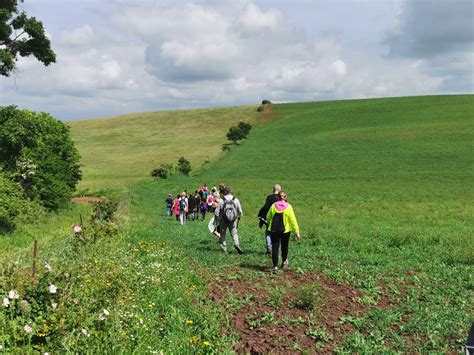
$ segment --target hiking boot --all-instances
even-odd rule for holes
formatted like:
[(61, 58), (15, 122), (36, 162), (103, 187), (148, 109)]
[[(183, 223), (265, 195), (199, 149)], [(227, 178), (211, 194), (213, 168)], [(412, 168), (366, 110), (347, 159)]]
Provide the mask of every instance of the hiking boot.
[(240, 247), (241, 246), (236, 245), (235, 248), (238, 254), (243, 254), (243, 252)]
[(282, 263), (281, 268), (284, 269), (288, 267), (288, 259), (287, 259)]
[(278, 267), (277, 266), (272, 269), (272, 274), (276, 274), (278, 271)]

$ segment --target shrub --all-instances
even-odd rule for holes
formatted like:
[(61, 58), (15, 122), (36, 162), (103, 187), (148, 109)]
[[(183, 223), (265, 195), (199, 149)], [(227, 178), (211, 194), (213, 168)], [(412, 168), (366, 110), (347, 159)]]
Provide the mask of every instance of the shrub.
[(57, 209), (63, 201), (72, 195), (78, 182), (81, 178), (81, 174), (79, 162), (80, 157), (69, 134), (69, 128), (60, 121), (45, 113), (39, 113), (26, 110), (20, 110), (13, 106), (0, 107), (0, 160), (3, 164), (5, 172), (9, 173), (23, 188), (25, 195), (32, 200), (40, 200), (42, 205), (50, 209)]
[(262, 100), (262, 105), (271, 104), (271, 101), (266, 99)]
[(166, 179), (168, 177), (169, 173), (168, 169), (167, 169), (161, 165), (159, 166), (161, 167), (152, 170), (151, 175), (153, 177), (157, 177), (162, 179)]
[(184, 175), (188, 176), (192, 169), (189, 160), (183, 157), (181, 157), (178, 161), (178, 171), (183, 175)]
[(12, 228), (15, 224), (15, 220), (18, 215), (24, 210), (26, 206), (26, 202), (23, 196), (21, 188), (18, 184), (16, 184), (6, 177), (4, 173), (0, 171), (0, 231)]
[(114, 215), (118, 209), (119, 205), (119, 199), (115, 197), (102, 197), (101, 199), (92, 203), (92, 220), (96, 219), (102, 221), (110, 221), (113, 219)]
[(263, 112), (264, 110), (264, 106), (262, 105), (258, 107), (257, 110), (259, 112)]

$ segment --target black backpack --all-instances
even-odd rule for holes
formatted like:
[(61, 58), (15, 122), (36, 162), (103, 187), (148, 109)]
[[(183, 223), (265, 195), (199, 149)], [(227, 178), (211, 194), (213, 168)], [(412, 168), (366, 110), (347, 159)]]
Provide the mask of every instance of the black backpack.
[(186, 207), (186, 203), (185, 199), (181, 199), (179, 202), (179, 209), (180, 211), (184, 211)]
[(283, 212), (281, 213), (275, 213), (272, 220), (271, 228), (271, 232), (284, 232), (285, 230), (285, 228), (283, 218)]

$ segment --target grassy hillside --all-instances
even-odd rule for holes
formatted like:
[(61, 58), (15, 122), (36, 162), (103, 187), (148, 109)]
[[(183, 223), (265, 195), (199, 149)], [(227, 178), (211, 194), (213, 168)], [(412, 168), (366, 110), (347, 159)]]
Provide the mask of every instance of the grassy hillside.
[(226, 142), (226, 134), (229, 128), (240, 121), (258, 124), (260, 116), (256, 111), (257, 106), (245, 106), (242, 107), (154, 112), (146, 113), (140, 113), (101, 119), (68, 122), (73, 138), (82, 158), (83, 181), (79, 184), (79, 190), (89, 189), (93, 191), (116, 186), (122, 186), (148, 178), (152, 169), (157, 167), (162, 163), (175, 163), (179, 157), (184, 156), (190, 161), (194, 171), (206, 162), (210, 162), (216, 159), (221, 152), (222, 144)]
[[(281, 183), (295, 209), (302, 230), (303, 240), (290, 243), (290, 262), (294, 270), (322, 275), (341, 285), (349, 285), (364, 294), (355, 303), (371, 309), (346, 314), (335, 323), (317, 330), (332, 334), (333, 341), (326, 340), (328, 348), (359, 352), (396, 350), (400, 351), (455, 350), (464, 341), (473, 313), (472, 302), (474, 282), (473, 190), (474, 95), (465, 95), (271, 105), (282, 117), (277, 122), (254, 131), (245, 143), (228, 153), (195, 179), (152, 182), (135, 187), (134, 219), (148, 238), (166, 241), (180, 253), (191, 257), (207, 269), (212, 268), (209, 284), (219, 274), (224, 288), (237, 295), (244, 282), (222, 280), (259, 280), (266, 274), (259, 271), (270, 262), (264, 256), (263, 232), (257, 228), (256, 214), (275, 181)], [(245, 216), (240, 227), (241, 243), (247, 255), (223, 255), (202, 224), (193, 222), (181, 227), (172, 221), (165, 221), (160, 203), (168, 192), (175, 193), (185, 188), (191, 190), (203, 182), (216, 185), (221, 179), (231, 184), (242, 202)], [(291, 283), (285, 287), (269, 279), (249, 292), (257, 297), (248, 307), (256, 304), (260, 293), (290, 292)], [(317, 315), (310, 313), (307, 326), (320, 322), (334, 310), (325, 308), (323, 299)], [(240, 330), (243, 344), (249, 331), (256, 338), (265, 334), (265, 329), (249, 330), (250, 322)], [(290, 303), (276, 309), (274, 325), (276, 331), (286, 315), (278, 313)], [(289, 350), (274, 339), (271, 349)], [(352, 331), (345, 331), (345, 322)]]
[[(25, 331), (21, 322), (0, 315), (0, 329), (9, 329), (23, 353), (32, 350), (28, 342), (33, 341), (38, 351), (104, 352), (119, 349), (133, 349), (144, 352), (213, 353), (245, 352), (338, 351), (343, 353), (456, 352), (464, 342), (474, 313), (472, 302), (474, 286), (473, 180), (474, 95), (463, 95), (306, 103), (271, 105), (273, 121), (256, 113), (254, 107), (136, 115), (120, 118), (70, 123), (84, 161), (85, 178), (82, 188), (98, 189), (142, 179), (160, 162), (174, 162), (183, 154), (196, 166), (209, 158), (213, 163), (192, 177), (147, 181), (131, 186), (130, 205), (122, 211), (120, 235), (103, 238), (77, 253), (67, 245), (45, 260), (53, 264), (53, 274), (45, 273), (39, 294), (45, 307), (37, 320), (29, 313), (20, 318), (46, 334), (44, 340), (33, 336), (23, 339)], [(222, 180), (232, 185), (245, 210), (239, 230), (244, 255), (223, 253), (203, 222), (189, 222), (183, 226), (163, 216), (165, 195), (193, 189), (202, 184), (215, 185)], [(270, 277), (270, 260), (264, 256), (263, 230), (257, 227), (256, 213), (275, 182), (282, 184), (296, 213), (302, 232), (302, 241), (290, 241), (290, 269)], [(259, 123), (245, 142), (225, 153), (220, 152), (227, 128), (240, 120)], [(57, 310), (51, 310), (49, 294), (44, 293), (50, 283), (58, 285)], [(3, 291), (15, 289), (21, 294), (30, 288), (12, 284), (8, 273)], [(208, 146), (194, 145), (209, 135), (209, 130), (218, 131)], [(181, 148), (174, 145), (180, 133), (190, 138)], [(111, 310), (106, 322), (97, 321), (103, 309)]]

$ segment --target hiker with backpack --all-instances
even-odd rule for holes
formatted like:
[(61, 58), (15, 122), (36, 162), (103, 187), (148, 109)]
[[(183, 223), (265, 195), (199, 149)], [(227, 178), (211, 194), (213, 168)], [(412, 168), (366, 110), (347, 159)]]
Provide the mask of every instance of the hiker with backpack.
[[(211, 219), (208, 224), (208, 228), (210, 233), (214, 235), (217, 239), (219, 242), (220, 238), (220, 234), (219, 229), (220, 229), (219, 224), (219, 218), (213, 214), (212, 218)], [(212, 195), (214, 196), (213, 205), (214, 210), (217, 209), (217, 205), (219, 204), (220, 198), (220, 194), (217, 192)]]
[(174, 202), (171, 194), (170, 193), (165, 201), (166, 205), (166, 215), (167, 217), (171, 217), (173, 214), (173, 202)]
[(179, 222), (179, 216), (180, 212), (179, 209), (179, 205), (180, 195), (178, 194), (174, 200), (173, 203), (173, 212), (175, 216), (177, 222), (178, 220)]
[(214, 195), (212, 194), (208, 194), (206, 202), (207, 202), (208, 210), (209, 213), (213, 213), (215, 209), (215, 207), (213, 203), (214, 201)]
[(179, 200), (179, 216), (180, 224), (183, 225), (186, 223), (186, 215), (188, 211), (188, 200), (186, 196), (186, 192), (182, 192), (181, 197)]
[[(259, 228), (261, 228), (265, 225), (266, 227), (268, 224), (266, 217), (269, 210), (272, 205), (279, 200), (278, 194), (282, 189), (280, 184), (275, 184), (273, 187), (273, 193), (267, 196), (265, 202), (264, 206), (262, 207), (258, 213), (259, 223)], [(272, 249), (271, 234), (269, 230), (265, 227), (266, 254), (268, 256), (272, 256)]]
[(194, 221), (196, 219), (197, 215), (197, 213), (198, 199), (196, 199), (194, 194), (190, 194), (189, 198), (188, 199), (188, 211), (187, 218)]
[(218, 218), (219, 224), (220, 237), (219, 241), (224, 252), (227, 252), (226, 235), (226, 231), (229, 230), (232, 236), (234, 247), (239, 254), (243, 254), (240, 246), (238, 234), (238, 222), (243, 214), (240, 202), (237, 198), (232, 195), (232, 189), (230, 186), (226, 186), (224, 190), (224, 196), (220, 199), (214, 212), (215, 218)]
[(288, 265), (288, 249), (290, 236), (291, 232), (295, 233), (295, 237), (298, 241), (300, 238), (299, 227), (292, 206), (287, 201), (287, 195), (283, 190), (278, 193), (279, 200), (272, 205), (267, 213), (266, 220), (268, 224), (267, 230), (271, 233), (273, 270), (274, 273), (278, 271), (279, 248), (281, 243), (282, 264), (280, 268), (286, 268)]

